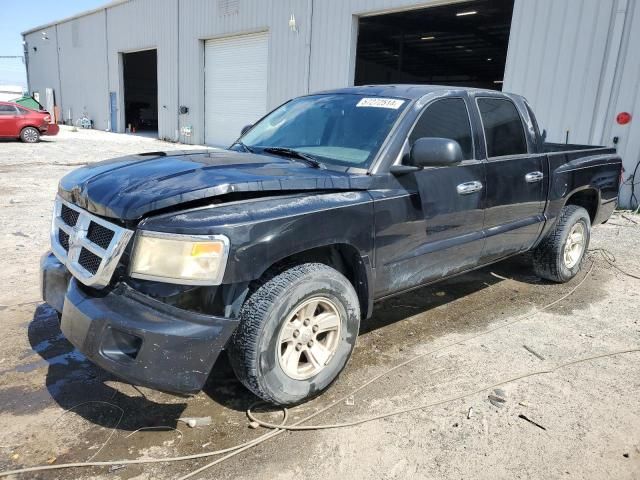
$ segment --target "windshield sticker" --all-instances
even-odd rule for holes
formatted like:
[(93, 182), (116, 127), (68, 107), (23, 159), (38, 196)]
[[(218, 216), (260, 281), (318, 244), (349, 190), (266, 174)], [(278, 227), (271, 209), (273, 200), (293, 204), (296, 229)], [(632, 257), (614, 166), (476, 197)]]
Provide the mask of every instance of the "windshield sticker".
[(363, 98), (355, 105), (358, 107), (365, 107), (384, 108), (397, 110), (404, 104), (404, 100), (395, 99), (389, 98)]

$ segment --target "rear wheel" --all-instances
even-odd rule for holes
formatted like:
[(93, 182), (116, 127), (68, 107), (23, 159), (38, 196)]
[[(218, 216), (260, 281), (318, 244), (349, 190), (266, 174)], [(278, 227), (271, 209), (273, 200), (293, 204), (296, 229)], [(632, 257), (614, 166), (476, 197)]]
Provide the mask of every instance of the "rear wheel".
[(568, 205), (563, 208), (553, 229), (533, 252), (533, 265), (536, 274), (542, 278), (560, 283), (567, 282), (579, 272), (589, 244), (591, 225), (589, 214), (584, 208), (574, 205)]
[(24, 143), (37, 143), (40, 138), (40, 134), (39, 130), (33, 127), (26, 127), (21, 131), (20, 138)]
[(349, 280), (336, 270), (323, 264), (309, 263), (296, 266), (266, 278), (252, 292), (240, 311), (241, 323), (230, 341), (229, 352), (230, 362), (239, 380), (257, 396), (272, 403), (284, 405), (298, 403), (319, 394), (335, 380), (346, 364), (352, 352), (359, 329), (360, 311), (358, 297)]

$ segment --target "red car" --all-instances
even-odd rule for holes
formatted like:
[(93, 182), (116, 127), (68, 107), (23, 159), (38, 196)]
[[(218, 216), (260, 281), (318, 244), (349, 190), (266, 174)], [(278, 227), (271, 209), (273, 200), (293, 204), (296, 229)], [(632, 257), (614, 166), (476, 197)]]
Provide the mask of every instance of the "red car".
[(35, 143), (39, 141), (41, 135), (56, 135), (59, 130), (58, 126), (50, 123), (51, 117), (48, 112), (35, 110), (9, 102), (0, 102), (0, 138), (19, 138), (26, 143)]

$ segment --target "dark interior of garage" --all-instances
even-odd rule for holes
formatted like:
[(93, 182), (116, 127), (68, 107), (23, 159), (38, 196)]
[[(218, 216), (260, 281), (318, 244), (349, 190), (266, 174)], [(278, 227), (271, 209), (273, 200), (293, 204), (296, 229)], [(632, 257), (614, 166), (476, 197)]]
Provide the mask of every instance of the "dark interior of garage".
[(157, 50), (148, 50), (143, 51), (123, 54), (123, 77), (124, 91), (125, 125), (131, 133), (148, 132), (158, 132), (158, 103), (157, 80)]
[(355, 85), (394, 83), (439, 84), (496, 89), (501, 89), (505, 66), (514, 0), (478, 0), (473, 1), (359, 18), (355, 79)]

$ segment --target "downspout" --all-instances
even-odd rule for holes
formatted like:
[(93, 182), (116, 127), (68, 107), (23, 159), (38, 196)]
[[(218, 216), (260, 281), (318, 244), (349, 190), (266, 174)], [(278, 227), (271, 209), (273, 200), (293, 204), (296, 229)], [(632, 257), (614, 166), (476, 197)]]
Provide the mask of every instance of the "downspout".
[(106, 76), (106, 82), (107, 90), (106, 88), (107, 106), (107, 125), (110, 132), (115, 133), (113, 126), (111, 123), (112, 114), (111, 109), (110, 79), (109, 52), (108, 24), (107, 20), (108, 10), (106, 7), (104, 10), (104, 19), (105, 41), (105, 55), (107, 75)]
[[(64, 124), (64, 111), (62, 103), (62, 86), (61, 79), (60, 62), (60, 58), (58, 36), (58, 24), (55, 25), (56, 45), (57, 64), (58, 84), (58, 100), (60, 108), (61, 115)], [(54, 97), (54, 107), (56, 102)]]
[(173, 112), (176, 116), (176, 124), (175, 141), (180, 144), (181, 140), (180, 125), (181, 121), (180, 106), (181, 105), (180, 98), (180, 75), (181, 71), (180, 58), (180, 0), (176, 0), (177, 6), (177, 13), (176, 17), (177, 25), (177, 66), (176, 71), (177, 79), (176, 83), (177, 87), (177, 94), (176, 98), (177, 100), (176, 111)]
[(26, 72), (27, 84), (27, 89), (29, 93), (29, 94), (33, 94), (30, 81), (29, 66), (29, 53), (27, 40), (25, 35), (23, 35), (23, 51), (25, 68)]

